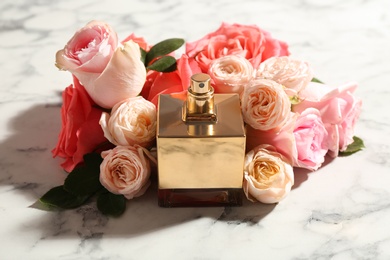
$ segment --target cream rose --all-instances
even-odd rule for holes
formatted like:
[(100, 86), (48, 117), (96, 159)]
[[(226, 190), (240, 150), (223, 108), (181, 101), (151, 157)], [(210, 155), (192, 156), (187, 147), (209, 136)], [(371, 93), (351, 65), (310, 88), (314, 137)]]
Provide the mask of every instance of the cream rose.
[(284, 161), (284, 157), (276, 151), (274, 147), (269, 145), (260, 145), (246, 154), (245, 158), (243, 187), (246, 197), (251, 201), (259, 201), (263, 203), (276, 203), (282, 200), (290, 192), (291, 188), (294, 184), (294, 175), (292, 166)]
[(283, 57), (272, 57), (268, 59), (261, 63), (256, 73), (256, 77), (268, 79), (272, 79), (285, 87), (285, 90), (289, 97), (297, 96), (301, 90), (305, 88), (308, 83), (313, 79), (313, 73), (307, 62), (299, 60), (286, 56)]
[(282, 126), (288, 119), (291, 104), (289, 98), (283, 89), (283, 86), (271, 80), (265, 79), (255, 79), (243, 91), (241, 99), (243, 116), (245, 122), (255, 129), (265, 131)]
[(253, 77), (253, 68), (251, 63), (245, 58), (241, 56), (233, 55), (228, 55), (215, 60), (211, 63), (208, 74), (210, 75), (213, 81), (214, 85), (215, 93), (236, 93), (240, 94)]
[(125, 146), (137, 144), (144, 147), (150, 146), (155, 139), (157, 119), (156, 112), (156, 108), (153, 104), (142, 97), (136, 97), (127, 99), (115, 105), (112, 110), (111, 114), (104, 112), (102, 114), (99, 122), (103, 130), (105, 136), (112, 144)]
[(124, 195), (127, 199), (131, 199), (143, 195), (150, 184), (150, 164), (148, 158), (145, 157), (144, 148), (136, 145), (134, 146), (118, 146), (114, 149), (102, 152), (101, 154), (103, 161), (100, 166), (100, 182), (111, 193)]

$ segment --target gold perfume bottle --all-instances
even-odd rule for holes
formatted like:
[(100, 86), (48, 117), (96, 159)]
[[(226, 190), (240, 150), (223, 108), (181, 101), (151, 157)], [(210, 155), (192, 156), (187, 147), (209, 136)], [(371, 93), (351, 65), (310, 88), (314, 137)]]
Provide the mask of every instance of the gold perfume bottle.
[(161, 207), (206, 206), (238, 206), (242, 204), (241, 196), (242, 192), (243, 168), (245, 153), (245, 131), (240, 106), (239, 96), (235, 94), (215, 94), (210, 82), (210, 78), (208, 74), (199, 73), (192, 76), (186, 100), (176, 98), (171, 95), (159, 95), (157, 137), (158, 175), (158, 202)]

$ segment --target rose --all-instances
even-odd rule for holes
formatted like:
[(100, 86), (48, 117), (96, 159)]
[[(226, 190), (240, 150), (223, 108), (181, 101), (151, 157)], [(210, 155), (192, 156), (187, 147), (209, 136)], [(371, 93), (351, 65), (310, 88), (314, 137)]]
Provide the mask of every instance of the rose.
[(214, 88), (216, 93), (232, 93), (232, 92), (240, 94), (253, 77), (253, 68), (250, 62), (245, 58), (241, 56), (233, 55), (229, 55), (217, 59), (212, 62), (208, 73), (212, 79)]
[(181, 93), (186, 92), (190, 84), (190, 79), (193, 74), (200, 73), (201, 71), (198, 65), (193, 58), (189, 58), (187, 55), (183, 54), (180, 59), (177, 60), (177, 70), (173, 72), (167, 73), (152, 71), (148, 71), (147, 79), (142, 92), (142, 96), (146, 99), (150, 101), (157, 106), (158, 97), (160, 94), (164, 94)]
[(241, 98), (243, 118), (245, 122), (255, 129), (264, 131), (276, 128), (282, 126), (287, 121), (291, 104), (289, 98), (283, 89), (283, 86), (271, 80), (263, 79), (255, 79), (244, 90)]
[(282, 56), (289, 55), (288, 47), (286, 43), (272, 38), (269, 32), (265, 31), (254, 25), (252, 26), (236, 24), (232, 24), (232, 25), (223, 22), (219, 29), (214, 32), (208, 34), (199, 40), (186, 44), (186, 54), (190, 57), (195, 57), (196, 61), (198, 62), (202, 72), (207, 73), (211, 61), (224, 56), (233, 54), (242, 56), (249, 60), (256, 70), (261, 62), (273, 56)]
[(297, 153), (296, 144), (294, 136), (294, 131), (296, 123), (297, 118), (299, 114), (297, 113), (290, 112), (287, 117), (286, 122), (279, 128), (269, 130), (265, 131), (259, 130), (252, 128), (249, 124), (246, 128), (246, 151), (249, 151), (260, 145), (266, 144), (274, 147), (276, 151), (284, 156), (286, 162), (292, 165), (297, 163)]
[(108, 24), (98, 21), (91, 21), (85, 26), (77, 31), (71, 39), (69, 40), (64, 49), (58, 51), (56, 55), (56, 66), (64, 70), (68, 70), (72, 72), (79, 72), (100, 73), (105, 69), (111, 58), (118, 44), (117, 34), (113, 30)]
[(110, 26), (104, 23), (97, 21), (92, 21), (75, 33), (75, 34), (69, 41), (64, 49), (58, 51), (56, 55), (56, 66), (61, 69), (69, 71), (78, 78), (96, 104), (105, 108), (111, 108), (117, 103), (124, 99), (137, 96), (140, 92), (145, 81), (146, 75), (145, 67), (140, 59), (141, 55), (140, 50), (138, 45), (132, 41), (125, 42), (123, 46), (117, 47), (117, 36)]
[(146, 41), (143, 37), (137, 37), (133, 32), (132, 34), (125, 38), (121, 43), (123, 44), (131, 40), (137, 44), (139, 45), (139, 47), (146, 51), (149, 51), (151, 47)]
[(248, 151), (262, 144), (267, 144), (273, 146), (277, 152), (283, 155), (288, 163), (295, 167), (299, 167), (314, 170), (318, 169), (324, 161), (324, 157), (328, 150), (328, 133), (321, 119), (319, 111), (314, 108), (308, 108), (300, 114), (291, 112), (286, 122), (279, 128), (266, 131), (257, 130), (247, 125), (246, 138), (247, 142), (246, 147)]
[(75, 77), (74, 80), (74, 84), (66, 88), (62, 94), (63, 104), (61, 109), (62, 125), (57, 145), (52, 151), (53, 157), (60, 156), (66, 160), (61, 165), (65, 171), (70, 172), (73, 170), (76, 165), (83, 161), (84, 154), (92, 152), (96, 147), (107, 140), (104, 137), (103, 132), (99, 124), (99, 120), (102, 110), (93, 106), (93, 103), (83, 87)]
[(157, 118), (156, 113), (156, 108), (153, 104), (142, 97), (136, 97), (127, 99), (115, 105), (110, 114), (105, 112), (101, 114), (100, 124), (104, 132), (105, 137), (112, 143), (116, 145), (120, 145), (124, 146), (137, 144), (144, 147), (150, 146), (155, 138), (156, 130), (156, 122)]
[(361, 111), (362, 101), (360, 98), (354, 96), (353, 94), (357, 87), (357, 83), (347, 83), (338, 87), (318, 83), (310, 82), (304, 90), (300, 94), (302, 102), (293, 106), (293, 111), (301, 113), (308, 107), (312, 107), (318, 109), (320, 112), (322, 121), (325, 126), (329, 136), (328, 141), (329, 153), (332, 157), (336, 157), (339, 151), (344, 151), (353, 140), (355, 126)]
[(297, 152), (298, 155), (296, 164), (294, 166), (300, 167), (312, 170), (317, 170), (321, 165), (324, 161), (324, 157), (328, 151), (328, 133), (321, 119), (320, 113), (317, 109), (313, 108), (307, 108), (300, 114), (296, 121), (294, 132), (294, 134)]
[(279, 128), (266, 131), (257, 130), (247, 125), (246, 138), (247, 142), (246, 147), (248, 151), (262, 144), (267, 144), (273, 146), (277, 152), (283, 155), (288, 163), (295, 167), (305, 168), (311, 170), (315, 170), (319, 168), (324, 161), (324, 158), (328, 150), (328, 133), (321, 119), (319, 111), (314, 108), (308, 108), (300, 114), (291, 112), (288, 120)]
[(268, 59), (261, 63), (256, 75), (258, 77), (267, 79), (271, 79), (277, 82), (282, 85), (286, 88), (285, 90), (289, 97), (292, 97), (298, 94), (313, 78), (313, 74), (307, 62), (302, 61), (294, 59), (290, 57), (285, 56), (283, 57), (272, 57)]
[(292, 166), (285, 162), (284, 158), (282, 155), (275, 151), (275, 148), (269, 145), (260, 145), (246, 154), (244, 166), (244, 178), (243, 187), (246, 197), (253, 202), (257, 200), (264, 203), (276, 203), (282, 200), (290, 191), (294, 183), (294, 175)]
[(124, 195), (127, 199), (131, 199), (143, 195), (150, 184), (149, 178), (150, 174), (150, 164), (144, 153), (144, 148), (136, 145), (134, 146), (118, 146), (111, 150), (105, 151), (101, 153), (103, 160), (100, 166), (100, 182), (111, 193)]
[(140, 49), (138, 45), (132, 41), (124, 43), (124, 47), (118, 47), (106, 68), (95, 80), (91, 77), (87, 77), (89, 82), (84, 85), (88, 89), (92, 90), (88, 92), (94, 100), (98, 100), (99, 105), (106, 108), (112, 108), (117, 103), (125, 99), (137, 96), (141, 91), (146, 78), (146, 70), (144, 65), (140, 59), (141, 57)]

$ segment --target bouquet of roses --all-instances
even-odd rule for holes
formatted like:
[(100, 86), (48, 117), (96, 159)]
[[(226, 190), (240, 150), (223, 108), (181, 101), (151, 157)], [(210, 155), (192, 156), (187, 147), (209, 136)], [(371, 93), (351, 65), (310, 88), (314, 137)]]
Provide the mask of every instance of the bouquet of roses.
[(353, 82), (338, 86), (329, 86), (316, 79), (308, 63), (290, 57), (287, 44), (271, 37), (269, 33), (256, 26), (223, 23), (219, 29), (192, 43), (186, 43), (184, 53), (177, 59), (173, 53), (185, 43), (182, 39), (168, 39), (151, 46), (143, 38), (132, 34), (119, 43), (117, 35), (109, 25), (98, 21), (92, 21), (76, 32), (63, 49), (56, 53), (56, 65), (59, 69), (70, 71), (74, 82), (63, 91), (62, 126), (57, 146), (52, 151), (53, 155), (65, 159), (61, 165), (68, 174), (63, 185), (50, 189), (39, 201), (50, 208), (73, 208), (84, 204), (92, 196), (97, 194), (97, 208), (106, 215), (119, 215), (125, 211), (126, 200), (143, 195), (150, 183), (151, 168), (158, 162), (150, 151), (155, 147), (157, 98), (159, 94), (182, 95), (186, 93), (192, 75), (198, 73), (209, 73), (216, 93), (236, 93), (240, 95), (242, 111), (247, 133), (247, 151), (244, 168), (243, 190), (249, 200), (267, 203), (277, 203), (289, 193), (294, 183), (294, 167), (316, 170), (321, 166), (327, 153), (332, 157), (354, 153), (363, 147), (362, 141), (354, 135), (354, 128), (360, 113), (362, 100), (352, 95), (358, 86)]

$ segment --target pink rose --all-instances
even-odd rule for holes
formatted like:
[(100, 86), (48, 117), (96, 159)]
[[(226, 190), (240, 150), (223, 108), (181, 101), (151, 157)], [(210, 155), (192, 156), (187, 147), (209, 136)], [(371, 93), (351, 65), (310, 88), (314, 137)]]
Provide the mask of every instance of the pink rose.
[(240, 94), (253, 77), (253, 68), (251, 63), (245, 58), (241, 56), (233, 55), (229, 55), (217, 59), (212, 62), (210, 66), (208, 74), (209, 74), (212, 80), (215, 93), (236, 93)]
[(296, 145), (294, 135), (294, 131), (298, 114), (291, 112), (287, 116), (287, 120), (280, 128), (276, 128), (269, 130), (265, 131), (259, 130), (253, 128), (249, 125), (247, 125), (246, 130), (246, 151), (249, 151), (260, 145), (270, 145), (274, 147), (276, 151), (284, 156), (286, 162), (292, 165), (296, 163), (298, 154), (297, 153)]
[(78, 72), (100, 73), (105, 69), (111, 58), (118, 44), (117, 34), (113, 30), (108, 24), (98, 21), (92, 21), (76, 32), (73, 37), (69, 40), (64, 49), (57, 52), (56, 57), (56, 66), (60, 68), (60, 69)]
[(264, 131), (280, 127), (287, 121), (291, 104), (288, 96), (284, 91), (283, 86), (271, 80), (263, 79), (255, 79), (244, 90), (241, 98), (243, 118), (245, 122), (255, 129)]
[(102, 152), (103, 161), (100, 166), (100, 182), (111, 193), (124, 195), (127, 199), (131, 199), (143, 195), (150, 184), (150, 164), (148, 158), (145, 157), (144, 148), (137, 145), (133, 146), (118, 146), (111, 150)]
[(197, 63), (192, 58), (188, 58), (184, 53), (181, 58), (177, 62), (177, 70), (173, 72), (167, 73), (152, 71), (148, 71), (147, 79), (143, 90), (141, 94), (146, 99), (150, 101), (157, 106), (157, 103), (159, 94), (164, 94), (181, 93), (186, 92), (190, 84), (190, 79), (192, 75), (201, 72), (199, 67)]
[(157, 119), (156, 112), (156, 106), (142, 97), (136, 97), (127, 99), (115, 105), (110, 113), (103, 112), (100, 120), (100, 124), (104, 132), (105, 137), (112, 143), (116, 145), (127, 146), (137, 144), (144, 147), (150, 146), (155, 139)]
[(325, 126), (329, 136), (328, 140), (329, 154), (334, 157), (337, 157), (339, 151), (344, 151), (353, 140), (355, 126), (361, 111), (362, 101), (361, 99), (354, 96), (353, 94), (357, 87), (357, 83), (349, 83), (336, 87), (318, 83), (310, 82), (308, 85), (300, 94), (302, 102), (293, 106), (293, 111), (301, 113), (307, 108), (312, 107), (318, 109), (321, 115), (321, 119)]
[(70, 172), (73, 170), (76, 165), (83, 161), (83, 157), (86, 153), (90, 153), (99, 145), (107, 141), (99, 124), (99, 120), (102, 112), (102, 110), (94, 106), (92, 101), (81, 84), (74, 77), (74, 85), (71, 85), (65, 89), (62, 95), (63, 99), (63, 104), (61, 109), (62, 123), (62, 127), (59, 135), (59, 139), (56, 147), (52, 151), (53, 157), (59, 156), (66, 160), (61, 165), (65, 171)]
[(259, 145), (265, 144), (273, 146), (277, 152), (283, 155), (288, 163), (295, 167), (299, 167), (314, 170), (318, 169), (324, 161), (324, 157), (328, 151), (328, 133), (321, 119), (319, 111), (314, 108), (308, 108), (300, 114), (291, 112), (286, 122), (279, 128), (266, 131), (257, 130), (247, 125), (246, 139), (247, 141), (246, 147), (248, 151)]
[(282, 155), (275, 151), (274, 147), (267, 145), (261, 145), (247, 153), (245, 157), (244, 168), (244, 176), (243, 189), (247, 198), (251, 201), (259, 201), (265, 203), (276, 203), (280, 201), (288, 195), (294, 183), (294, 175), (292, 166), (286, 162)]
[(118, 47), (117, 38), (116, 34), (109, 25), (96, 21), (92, 21), (75, 33), (75, 34), (68, 42), (64, 49), (58, 51), (56, 55), (56, 66), (61, 69), (69, 71), (78, 78), (96, 104), (105, 108), (111, 108), (117, 103), (124, 99), (137, 96), (142, 89), (146, 76), (145, 66), (140, 59), (141, 55), (139, 46), (131, 40)]
[(214, 32), (208, 34), (199, 40), (191, 43), (186, 43), (186, 54), (190, 57), (195, 57), (196, 60), (201, 68), (202, 72), (207, 73), (210, 64), (212, 60), (228, 55), (239, 55), (247, 58), (256, 70), (261, 62), (273, 56), (284, 56), (289, 55), (288, 47), (286, 43), (272, 38), (269, 32), (265, 31), (254, 25), (252, 26), (236, 24), (231, 25), (223, 22), (219, 29)]
[(298, 155), (297, 162), (294, 166), (305, 168), (311, 170), (317, 170), (322, 164), (324, 162), (325, 156), (328, 151), (328, 134), (326, 129), (321, 119), (320, 113), (317, 109), (313, 108), (307, 108), (300, 114), (296, 121), (294, 132), (295, 141)]
[(307, 84), (311, 81), (313, 77), (313, 73), (309, 66), (307, 62), (302, 61), (294, 59), (290, 57), (285, 56), (283, 57), (272, 57), (268, 59), (261, 63), (257, 71), (256, 76), (261, 78), (270, 79), (275, 81), (282, 85), (286, 88), (285, 90), (289, 97), (293, 97), (297, 95), (301, 90), (305, 88)]

